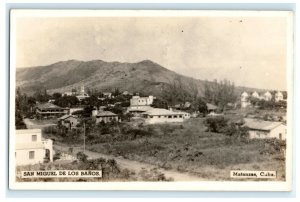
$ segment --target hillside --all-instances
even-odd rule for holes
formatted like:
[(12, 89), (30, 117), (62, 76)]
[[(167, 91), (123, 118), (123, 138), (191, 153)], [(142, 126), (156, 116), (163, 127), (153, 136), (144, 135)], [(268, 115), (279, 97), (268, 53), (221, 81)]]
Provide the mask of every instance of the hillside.
[(116, 88), (118, 88), (122, 91), (127, 90), (131, 92), (141, 92), (154, 95), (159, 96), (165, 87), (173, 84), (175, 80), (180, 80), (186, 89), (197, 87), (200, 96), (203, 92), (203, 81), (180, 75), (161, 66), (160, 65), (149, 60), (146, 60), (136, 63), (105, 62), (100, 60), (95, 60), (86, 62), (74, 60), (70, 60), (52, 64), (47, 66), (24, 68), (17, 68), (16, 84), (25, 92), (30, 94), (39, 88), (46, 88), (50, 92), (61, 92), (70, 91), (72, 88), (79, 89), (82, 84), (87, 88), (102, 91), (111, 91)]
[[(199, 96), (203, 96), (204, 92), (204, 81), (181, 75), (167, 69), (156, 63), (149, 60), (144, 60), (140, 62), (134, 63), (106, 62), (101, 60), (85, 61), (70, 60), (68, 61), (62, 61), (46, 66), (23, 68), (18, 68), (16, 75), (16, 84), (24, 93), (31, 94), (41, 88), (47, 89), (48, 93), (58, 92), (62, 93), (74, 89), (80, 89), (80, 86), (84, 85), (86, 89), (102, 91), (112, 91), (116, 88), (122, 91), (139, 92), (146, 94), (151, 94), (155, 96), (163, 96), (162, 94), (166, 88), (171, 86), (175, 83), (180, 82), (185, 89), (194, 93), (196, 88)], [(238, 94), (245, 90), (262, 92), (264, 90), (245, 87), (236, 87), (236, 93)]]

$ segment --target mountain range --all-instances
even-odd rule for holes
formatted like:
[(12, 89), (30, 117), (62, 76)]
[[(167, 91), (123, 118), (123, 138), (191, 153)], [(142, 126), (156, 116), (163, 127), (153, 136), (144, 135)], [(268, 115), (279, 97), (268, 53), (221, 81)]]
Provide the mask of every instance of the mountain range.
[[(40, 88), (47, 89), (48, 93), (60, 92), (61, 93), (75, 89), (79, 89), (83, 84), (86, 88), (103, 92), (106, 91), (112, 91), (117, 88), (121, 91), (138, 92), (146, 94), (151, 94), (155, 96), (161, 96), (164, 89), (178, 81), (182, 84), (182, 87), (190, 91), (194, 90), (196, 88), (199, 96), (203, 96), (204, 92), (204, 85), (205, 81), (181, 75), (169, 70), (154, 62), (149, 60), (145, 60), (135, 63), (106, 62), (101, 60), (83, 61), (71, 60), (54, 63), (50, 65), (44, 66), (21, 68), (17, 68), (16, 75), (16, 86), (20, 88), (24, 93), (31, 94)], [(244, 90), (251, 91), (263, 91), (258, 89), (242, 87), (238, 87), (236, 88), (239, 93)]]

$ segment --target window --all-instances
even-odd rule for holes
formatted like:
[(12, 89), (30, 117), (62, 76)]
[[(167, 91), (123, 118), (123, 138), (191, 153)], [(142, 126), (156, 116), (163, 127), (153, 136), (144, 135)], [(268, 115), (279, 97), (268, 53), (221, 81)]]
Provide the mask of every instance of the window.
[(172, 116), (168, 116), (168, 118), (172, 118)]
[(32, 140), (33, 142), (37, 141), (37, 135), (32, 135)]
[(150, 116), (150, 118), (153, 118), (153, 116)]
[(182, 115), (179, 115), (179, 118), (182, 118)]
[(158, 116), (158, 118), (161, 118), (161, 116)]
[(177, 118), (177, 115), (174, 115), (174, 118)]
[(29, 159), (34, 159), (35, 157), (35, 152), (33, 151), (29, 151)]

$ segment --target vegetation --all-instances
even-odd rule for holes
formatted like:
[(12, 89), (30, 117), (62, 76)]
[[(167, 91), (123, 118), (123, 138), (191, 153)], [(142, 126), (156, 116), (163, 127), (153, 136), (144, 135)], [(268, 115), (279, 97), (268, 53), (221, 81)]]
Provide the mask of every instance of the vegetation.
[(207, 118), (204, 123), (207, 127), (208, 131), (218, 133), (223, 133), (227, 130), (228, 124), (228, 119), (227, 119), (222, 116), (216, 116), (218, 117)]
[(222, 109), (224, 110), (228, 103), (234, 103), (236, 100), (237, 96), (235, 93), (235, 85), (229, 81), (225, 79), (224, 80), (219, 82), (216, 80), (215, 80), (212, 82), (210, 82), (206, 81), (204, 87), (204, 96), (207, 101), (208, 102), (214, 104), (218, 106)]
[[(223, 180), (227, 178), (229, 171), (233, 169), (251, 169), (259, 164), (260, 169), (277, 169), (280, 179), (284, 179), (284, 142), (276, 140), (252, 140), (247, 138), (247, 129), (236, 125), (228, 118), (213, 117), (215, 118), (201, 118), (191, 119), (186, 122), (179, 124), (174, 124), (143, 125), (135, 126), (130, 123), (102, 123), (91, 125), (91, 129), (86, 134), (86, 149), (93, 151), (118, 156), (133, 160), (144, 162), (162, 167), (166, 169), (174, 169), (180, 172), (190, 172), (208, 180), (219, 179)], [(73, 139), (73, 144), (82, 144), (82, 136), (75, 138), (70, 133), (63, 137), (65, 144)], [(141, 174), (147, 176), (150, 174), (145, 170), (145, 174)], [(68, 136), (73, 138), (66, 139)]]

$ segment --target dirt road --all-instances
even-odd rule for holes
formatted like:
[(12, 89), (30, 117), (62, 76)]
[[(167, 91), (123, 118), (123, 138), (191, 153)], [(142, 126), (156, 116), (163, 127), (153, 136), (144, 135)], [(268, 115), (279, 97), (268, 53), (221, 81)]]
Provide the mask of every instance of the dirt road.
[[(192, 175), (188, 173), (181, 173), (175, 170), (168, 170), (149, 164), (131, 160), (122, 158), (123, 157), (117, 157), (110, 155), (100, 153), (87, 150), (85, 150), (85, 154), (89, 156), (87, 157), (90, 159), (102, 158), (109, 159), (113, 159), (117, 162), (120, 167), (124, 169), (125, 168), (133, 171), (137, 173), (144, 169), (151, 170), (149, 169), (157, 168), (158, 171), (164, 174), (166, 178), (171, 178), (175, 181), (199, 181), (204, 180), (200, 178), (200, 177)], [(66, 152), (69, 150), (69, 147), (64, 145), (54, 145), (54, 148), (61, 151)], [(76, 152), (82, 151), (82, 149), (77, 147), (78, 148), (73, 148), (73, 153), (78, 153)]]
[(30, 129), (41, 129), (48, 126), (53, 126), (57, 125), (53, 123), (42, 123), (42, 122), (38, 124), (33, 122), (37, 120), (24, 119), (24, 123), (25, 123), (27, 128)]

